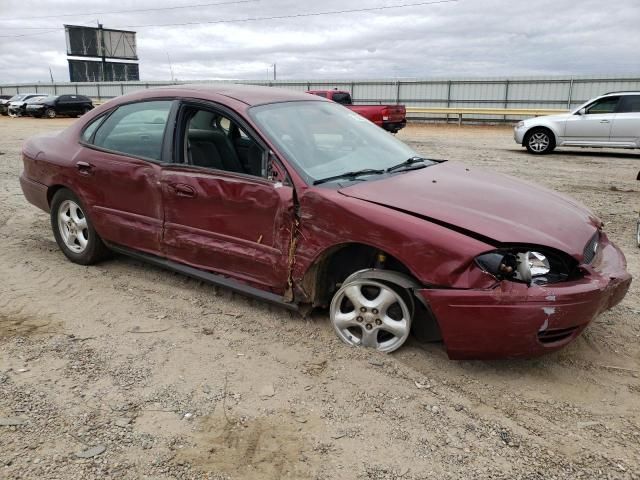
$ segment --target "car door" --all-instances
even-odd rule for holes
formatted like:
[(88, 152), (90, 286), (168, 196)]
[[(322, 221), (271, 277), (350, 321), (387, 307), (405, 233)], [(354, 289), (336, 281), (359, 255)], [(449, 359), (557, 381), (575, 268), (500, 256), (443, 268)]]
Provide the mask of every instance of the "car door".
[(60, 95), (55, 101), (55, 110), (58, 115), (70, 115), (69, 106), (70, 106), (69, 95)]
[(613, 143), (630, 144), (640, 148), (640, 95), (625, 95), (621, 97), (612, 126), (611, 133), (611, 140)]
[(176, 139), (176, 153), (181, 163), (163, 166), (161, 177), (165, 219), (163, 239), (166, 257), (202, 269), (234, 277), (279, 294), (285, 293), (289, 272), (289, 253), (294, 219), (293, 188), (288, 182), (281, 182), (248, 173), (241, 164), (235, 147), (223, 130), (219, 129), (221, 115), (240, 126), (254, 142), (265, 167), (269, 152), (255, 132), (251, 132), (238, 116), (220, 106), (196, 105), (186, 103), (180, 110)]
[(66, 114), (72, 116), (77, 114), (78, 112), (78, 102), (79, 100), (77, 95), (69, 95), (65, 106), (66, 108)]
[(615, 113), (620, 96), (611, 96), (598, 99), (584, 108), (584, 114), (575, 113), (567, 120), (565, 126), (565, 143), (569, 144), (573, 143), (582, 144), (605, 144), (609, 142), (612, 124), (615, 117)]
[(96, 119), (84, 129), (81, 140), (82, 147), (74, 159), (81, 198), (85, 200), (92, 215), (92, 219), (100, 235), (107, 241), (130, 248), (158, 255), (162, 253), (161, 241), (163, 217), (162, 196), (160, 182), (162, 163), (171, 160), (171, 152), (166, 153), (165, 142), (168, 119), (173, 113), (174, 102), (170, 100), (151, 100), (126, 104)]

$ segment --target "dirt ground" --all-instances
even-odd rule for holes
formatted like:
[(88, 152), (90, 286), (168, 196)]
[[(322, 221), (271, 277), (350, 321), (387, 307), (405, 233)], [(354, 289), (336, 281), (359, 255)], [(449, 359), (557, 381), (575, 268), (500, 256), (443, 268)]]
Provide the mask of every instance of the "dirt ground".
[[(636, 281), (623, 303), (598, 318), (579, 339), (563, 351), (535, 360), (480, 362), (448, 360), (442, 346), (411, 343), (390, 356), (346, 347), (332, 333), (326, 313), (318, 312), (309, 319), (121, 256), (89, 268), (67, 262), (54, 242), (47, 215), (26, 203), (19, 188), (21, 142), (34, 133), (62, 128), (72, 120), (0, 119), (0, 424), (0, 477), (14, 479), (140, 478), (289, 479), (573, 479), (640, 479), (640, 286)], [(632, 275), (640, 278), (640, 249), (634, 247), (633, 231), (640, 202), (640, 183), (634, 179), (640, 168), (640, 152), (566, 150), (542, 158), (528, 155), (513, 142), (509, 127), (411, 125), (398, 135), (429, 157), (450, 159), (536, 181), (577, 198), (600, 215), (611, 238), (624, 249)]]

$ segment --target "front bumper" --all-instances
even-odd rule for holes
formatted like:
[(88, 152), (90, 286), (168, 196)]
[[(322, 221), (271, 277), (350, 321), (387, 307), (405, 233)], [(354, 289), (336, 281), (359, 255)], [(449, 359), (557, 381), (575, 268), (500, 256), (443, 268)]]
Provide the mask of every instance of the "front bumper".
[(522, 145), (524, 140), (524, 136), (526, 132), (526, 128), (527, 127), (524, 126), (520, 127), (514, 127), (514, 141), (520, 145)]
[(584, 267), (585, 276), (579, 280), (544, 286), (528, 285), (503, 280), (496, 289), (488, 290), (423, 289), (418, 291), (428, 303), (438, 322), (449, 357), (453, 359), (480, 359), (532, 357), (558, 350), (575, 339), (596, 316), (617, 304), (625, 297), (631, 283), (631, 276), (626, 270), (626, 263), (623, 253), (613, 244), (605, 240), (601, 244), (600, 251), (592, 264)]

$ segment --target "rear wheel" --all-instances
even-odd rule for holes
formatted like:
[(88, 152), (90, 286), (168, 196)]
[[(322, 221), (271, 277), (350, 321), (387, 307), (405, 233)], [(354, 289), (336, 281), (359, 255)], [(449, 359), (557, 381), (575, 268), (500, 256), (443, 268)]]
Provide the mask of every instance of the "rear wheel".
[(361, 278), (345, 283), (335, 294), (330, 305), (330, 316), (332, 324), (339, 338), (346, 343), (353, 346), (362, 346), (388, 353), (396, 350), (404, 344), (410, 333), (413, 314), (411, 306), (407, 299), (407, 293), (400, 287), (365, 278)]
[(553, 134), (548, 129), (542, 128), (535, 128), (528, 132), (525, 138), (525, 145), (528, 151), (533, 154), (547, 154), (552, 152), (555, 148), (555, 139)]
[(86, 215), (84, 207), (76, 195), (69, 190), (63, 188), (54, 195), (51, 205), (51, 223), (55, 238), (58, 245), (68, 259), (75, 263), (86, 265), (90, 265), (104, 258), (109, 251), (100, 238)]

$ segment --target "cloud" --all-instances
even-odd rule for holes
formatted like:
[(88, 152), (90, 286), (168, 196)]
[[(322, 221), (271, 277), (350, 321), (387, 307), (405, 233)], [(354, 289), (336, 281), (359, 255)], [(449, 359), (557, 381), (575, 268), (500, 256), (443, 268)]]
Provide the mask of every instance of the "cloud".
[[(534, 3), (514, 0), (460, 0), (454, 3), (289, 19), (163, 27), (137, 27), (141, 78), (145, 80), (167, 80), (170, 76), (168, 53), (176, 77), (182, 80), (217, 79), (266, 79), (270, 74), (270, 65), (276, 63), (280, 79), (548, 75), (611, 74), (637, 74), (640, 66), (635, 48), (640, 42), (640, 3), (636, 0), (618, 0), (614, 6), (594, 0), (539, 0)], [(0, 37), (0, 83), (48, 81), (50, 66), (56, 80), (68, 80), (63, 24), (94, 23), (99, 19), (106, 27), (123, 28), (134, 25), (212, 21), (413, 3), (417, 0), (364, 0), (347, 2), (336, 0), (317, 2), (285, 0), (259, 0), (245, 3), (122, 14), (106, 14), (107, 11), (152, 8), (209, 2), (205, 0), (142, 0), (135, 2), (117, 2), (58, 0), (44, 2), (4, 0), (0, 35), (31, 34), (23, 37)], [(40, 19), (35, 17), (77, 12), (78, 16)], [(46, 33), (26, 27), (60, 28)], [(5, 20), (25, 17), (29, 20)]]

